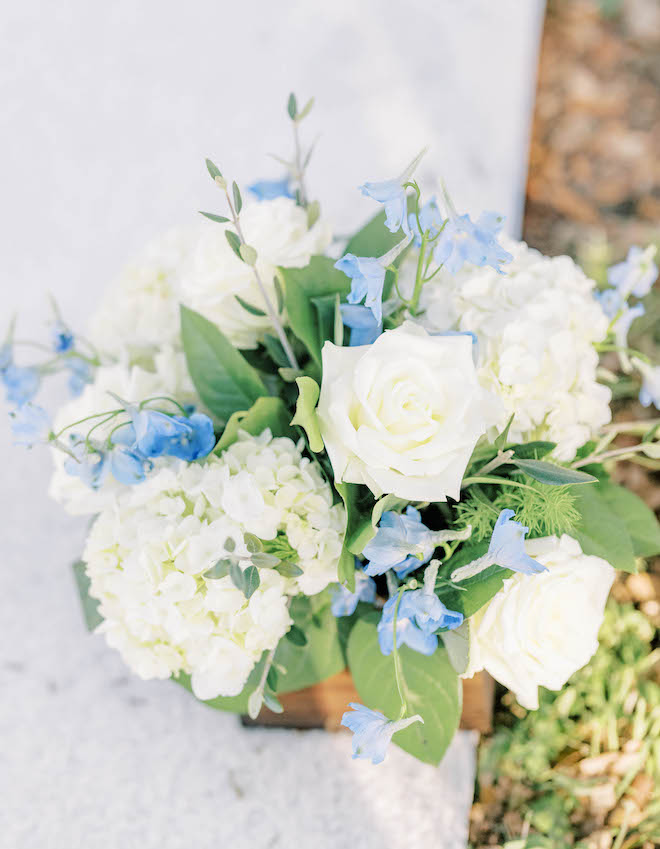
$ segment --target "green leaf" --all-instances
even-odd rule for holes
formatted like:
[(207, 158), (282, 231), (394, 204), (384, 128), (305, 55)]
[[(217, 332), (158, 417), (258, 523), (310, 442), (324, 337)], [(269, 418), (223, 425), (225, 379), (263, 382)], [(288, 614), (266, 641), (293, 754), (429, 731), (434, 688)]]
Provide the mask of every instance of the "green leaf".
[(303, 630), (293, 624), (285, 636), (293, 645), (300, 647), (307, 645), (307, 638)]
[(222, 177), (222, 175), (218, 168), (210, 159), (206, 158), (205, 160), (206, 166), (211, 178), (215, 180), (216, 177)]
[(310, 449), (316, 453), (322, 451), (324, 447), (316, 411), (316, 406), (320, 392), (318, 384), (311, 377), (303, 376), (296, 379), (299, 392), (299, 396), (297, 400), (295, 415), (290, 425), (297, 425), (304, 429), (307, 435)]
[(338, 564), (338, 581), (343, 585), (351, 592), (355, 592), (356, 579), (355, 576), (355, 556), (344, 546)]
[(254, 306), (248, 302), (238, 295), (233, 296), (245, 310), (249, 313), (255, 316), (262, 317), (266, 316), (266, 312), (259, 308)]
[(531, 477), (544, 484), (561, 486), (575, 484), (596, 483), (598, 479), (584, 472), (555, 465), (541, 460), (523, 459), (514, 456), (510, 461)]
[(298, 121), (302, 121), (310, 112), (314, 104), (314, 97), (311, 97), (301, 111), (297, 115), (296, 117)]
[(274, 363), (281, 368), (285, 368), (289, 367), (289, 361), (280, 340), (270, 334), (266, 334), (264, 337), (263, 344)]
[(284, 299), (284, 295), (280, 281), (276, 273), (273, 279), (273, 283), (276, 294), (277, 305), (277, 309), (278, 315), (282, 313), (285, 303)]
[(595, 488), (600, 496), (606, 503), (610, 510), (618, 516), (625, 526), (631, 539), (635, 556), (647, 558), (660, 554), (660, 524), (653, 511), (646, 505), (644, 501), (628, 489), (610, 482), (601, 482)]
[(315, 256), (305, 268), (281, 268), (280, 272), (284, 283), (285, 304), (291, 330), (305, 346), (316, 364), (321, 366), (321, 350), (323, 343), (317, 309), (311, 301), (316, 298), (337, 293), (344, 297), (350, 291), (350, 280), (345, 274), (334, 268), (334, 261), (329, 257)]
[(241, 244), (239, 249), (239, 253), (242, 260), (248, 265), (252, 267), (256, 266), (257, 258), (257, 252), (255, 248), (247, 244)]
[(278, 674), (277, 670), (275, 666), (271, 665), (268, 672), (266, 682), (269, 687), (275, 692), (277, 687), (278, 681)]
[(80, 599), (83, 615), (88, 631), (92, 631), (105, 620), (99, 612), (99, 601), (91, 597), (89, 593), (91, 582), (86, 573), (85, 568), (85, 563), (82, 561), (77, 561), (72, 564), (74, 576)]
[(227, 217), (220, 215), (203, 211), (199, 211), (203, 216), (212, 221), (219, 223), (225, 223), (229, 221)]
[(316, 224), (320, 217), (321, 208), (320, 207), (320, 203), (316, 200), (308, 205), (307, 210), (307, 226), (309, 230)]
[[(344, 669), (346, 664), (339, 636), (338, 621), (332, 614), (328, 603), (329, 593), (323, 593), (313, 597), (299, 596), (292, 601), (291, 614), (299, 631), (304, 631), (305, 645), (298, 645), (286, 639), (280, 640), (273, 662), (279, 667), (284, 667), (286, 674), (280, 676), (276, 692), (285, 693), (305, 688), (336, 674)], [(322, 602), (325, 606), (314, 614), (314, 605)]]
[[(459, 582), (460, 590), (442, 582), (436, 588), (436, 593), (441, 600), (449, 609), (463, 613), (466, 619), (473, 615), (492, 599), (495, 594), (502, 588), (503, 581), (514, 573), (509, 570), (494, 564), (472, 578)], [(454, 570), (482, 556), (488, 548), (488, 541), (477, 544), (464, 546), (441, 566), (440, 576), (448, 580)]]
[(575, 506), (582, 519), (572, 534), (579, 542), (584, 553), (601, 557), (618, 569), (628, 572), (636, 572), (635, 554), (631, 537), (622, 517), (612, 509), (603, 495), (599, 485), (581, 488), (575, 492)]
[(317, 325), (319, 330), (318, 337), (319, 345), (321, 350), (325, 341), (330, 341), (335, 342), (336, 306), (336, 302), (339, 295), (336, 293), (312, 298), (311, 301), (316, 311)]
[(239, 591), (244, 592), (244, 585), (243, 570), (237, 561), (231, 561), (229, 568), (229, 574), (233, 584)]
[(263, 700), (267, 708), (273, 712), (279, 714), (283, 713), (283, 707), (279, 701), (273, 693), (266, 689), (263, 694)]
[[(263, 669), (265, 659), (263, 658), (256, 664), (249, 677), (241, 693), (234, 697), (220, 697), (202, 702), (204, 704), (214, 709), (226, 711), (239, 714), (246, 714), (248, 711), (248, 699), (259, 683)], [(170, 680), (186, 689), (192, 694), (192, 690), (190, 678), (188, 674), (182, 672), (176, 677), (172, 677)]]
[(225, 236), (230, 246), (238, 258), (243, 261), (240, 250), (241, 246), (241, 242), (239, 236), (233, 231), (228, 229), (223, 232), (225, 232)]
[[(415, 723), (394, 735), (393, 742), (420, 760), (436, 765), (440, 762), (458, 727), (461, 711), (461, 691), (460, 682), (444, 648), (439, 646), (432, 656), (425, 656), (404, 645), (399, 651), (402, 669), (408, 692), (408, 707), (411, 715), (419, 714), (425, 723)], [(393, 655), (385, 656), (380, 652), (376, 625), (377, 617), (370, 617), (358, 621), (352, 629), (348, 642), (348, 662), (354, 682), (362, 701), (371, 709), (378, 710), (392, 720), (398, 717), (401, 705), (396, 684)]]
[(294, 93), (290, 93), (287, 104), (287, 110), (289, 117), (293, 120), (295, 120), (297, 115), (297, 101)]
[(396, 509), (409, 503), (391, 494), (385, 496), (375, 503), (372, 495), (366, 488), (356, 484), (340, 483), (334, 485), (344, 502), (347, 515), (347, 525), (345, 539), (345, 545), (350, 552), (356, 555), (360, 555), (367, 544), (376, 534), (376, 527), (382, 516), (383, 512)]
[(229, 573), (232, 561), (228, 559), (222, 559), (204, 573), (203, 577), (207, 579), (220, 579), (227, 576)]
[(264, 546), (262, 540), (252, 533), (245, 532), (243, 536), (244, 542), (249, 553), (252, 554), (260, 553), (264, 550)]
[(502, 449), (506, 443), (508, 438), (508, 434), (514, 418), (516, 414), (512, 414), (506, 424), (504, 428), (498, 435), (495, 440), (493, 444), (498, 451)]
[(237, 440), (240, 429), (254, 436), (261, 434), (266, 428), (270, 429), (273, 436), (288, 436), (295, 439), (295, 434), (289, 426), (290, 414), (281, 399), (272, 397), (263, 397), (258, 399), (249, 410), (236, 412), (231, 416), (215, 449), (215, 453), (219, 455)]
[(260, 583), (260, 577), (258, 569), (255, 565), (248, 565), (243, 572), (243, 592), (246, 598), (249, 599), (259, 587)]
[(547, 441), (536, 441), (508, 447), (514, 452), (515, 459), (534, 459), (539, 460), (543, 457), (551, 453), (556, 447), (556, 443)]
[(240, 213), (242, 206), (242, 199), (240, 191), (238, 186), (235, 180), (232, 184), (232, 190), (234, 202), (234, 206), (236, 214)]
[(280, 562), (280, 558), (272, 554), (264, 552), (259, 552), (252, 555), (251, 560), (254, 566), (261, 568), (271, 569), (279, 566)]
[(200, 397), (209, 410), (222, 421), (227, 421), (234, 412), (248, 409), (259, 397), (267, 394), (266, 389), (258, 373), (243, 357), (214, 324), (192, 310), (181, 306), (181, 327), (183, 344), (189, 372)]
[(276, 571), (285, 578), (296, 578), (305, 573), (300, 567), (293, 563), (288, 561), (280, 561), (275, 567)]

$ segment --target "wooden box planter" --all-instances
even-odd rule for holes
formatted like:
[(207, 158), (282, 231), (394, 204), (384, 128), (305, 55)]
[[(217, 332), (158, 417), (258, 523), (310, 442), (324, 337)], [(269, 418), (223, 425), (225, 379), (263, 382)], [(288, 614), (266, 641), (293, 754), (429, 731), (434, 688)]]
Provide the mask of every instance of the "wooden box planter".
[[(342, 715), (348, 708), (348, 703), (361, 701), (347, 669), (311, 687), (278, 696), (285, 712), (277, 714), (264, 707), (255, 721), (246, 716), (241, 718), (245, 726), (272, 726), (303, 729), (318, 728), (334, 731), (339, 729)], [(463, 708), (460, 727), (485, 732), (492, 730), (494, 682), (486, 672), (480, 672), (471, 679), (463, 679)]]

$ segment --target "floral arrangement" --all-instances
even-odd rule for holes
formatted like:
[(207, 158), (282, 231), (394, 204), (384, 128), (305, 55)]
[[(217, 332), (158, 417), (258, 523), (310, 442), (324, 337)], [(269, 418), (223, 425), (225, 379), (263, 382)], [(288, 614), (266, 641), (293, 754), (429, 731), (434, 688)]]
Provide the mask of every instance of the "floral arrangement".
[[(299, 136), (312, 101), (300, 110), (293, 94), (287, 103), (296, 149), (283, 178), (253, 183), (249, 202), (211, 160), (205, 163), (226, 207), (187, 232), (170, 234), (156, 242), (124, 272), (94, 316), (86, 337), (74, 333), (54, 305), (51, 343), (37, 364), (19, 363), (22, 343), (12, 323), (0, 352), (0, 369), (17, 443), (48, 445), (55, 464), (49, 492), (71, 514), (95, 516), (77, 570), (88, 622), (141, 678), (172, 679), (215, 708), (258, 716), (263, 705), (281, 712), (278, 696), (325, 679), (348, 666), (363, 704), (349, 704), (342, 723), (353, 732), (353, 755), (381, 762), (391, 740), (424, 762), (439, 763), (459, 723), (462, 678), (484, 669), (514, 692), (523, 707), (537, 708), (539, 686), (558, 690), (593, 654), (615, 568), (634, 572), (637, 559), (660, 552), (660, 529), (650, 509), (611, 479), (612, 466), (621, 457), (658, 464), (658, 419), (611, 424), (611, 372), (599, 366), (599, 352), (617, 351), (624, 371), (639, 378), (642, 405), (660, 407), (660, 367), (628, 347), (626, 335), (657, 275), (652, 250), (631, 249), (627, 259), (611, 268), (603, 292), (567, 257), (550, 258), (502, 234), (502, 216), (458, 214), (445, 187), (427, 199), (414, 176), (421, 154), (395, 178), (360, 186), (378, 214), (350, 239), (333, 239), (318, 202), (309, 198), (306, 173), (310, 157)], [(46, 376), (65, 373), (72, 396), (52, 417), (34, 399)]]

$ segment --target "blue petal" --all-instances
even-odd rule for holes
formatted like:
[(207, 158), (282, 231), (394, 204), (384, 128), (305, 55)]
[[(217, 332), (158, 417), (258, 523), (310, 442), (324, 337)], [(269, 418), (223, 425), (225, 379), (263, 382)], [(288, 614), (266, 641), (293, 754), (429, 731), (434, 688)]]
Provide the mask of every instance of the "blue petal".
[[(359, 570), (356, 574), (356, 585), (354, 594), (343, 586), (339, 585), (334, 589), (331, 605), (331, 611), (335, 617), (349, 616), (354, 613), (360, 601), (371, 603), (375, 602), (376, 594), (376, 585), (374, 581)], [(356, 560), (356, 566), (360, 562)]]
[(41, 407), (28, 402), (12, 415), (11, 429), (16, 443), (31, 447), (36, 444), (47, 441), (50, 433), (50, 420), (46, 411)]
[(290, 186), (290, 179), (288, 176), (278, 180), (260, 180), (248, 186), (248, 189), (259, 201), (270, 200), (280, 197), (295, 198)]
[(350, 346), (371, 345), (382, 333), (383, 329), (382, 324), (377, 321), (370, 309), (364, 306), (356, 304), (341, 304), (340, 309), (344, 325), (351, 329), (350, 340)]
[(58, 321), (53, 325), (52, 332), (52, 346), (55, 353), (65, 353), (70, 351), (74, 345), (74, 336), (68, 327), (62, 321)]
[(530, 575), (548, 571), (545, 567), (526, 554), (524, 547), (525, 536), (529, 529), (518, 522), (511, 521), (514, 515), (514, 510), (506, 509), (501, 511), (494, 528), (488, 550), (488, 554), (492, 561), (498, 565), (526, 575)]
[(151, 466), (150, 462), (141, 454), (137, 451), (121, 446), (114, 448), (111, 454), (111, 467), (112, 473), (116, 480), (125, 485), (134, 485), (140, 483), (145, 480), (147, 472)]
[(19, 407), (31, 400), (36, 394), (39, 388), (40, 382), (40, 376), (39, 372), (36, 368), (26, 367), (19, 367), (14, 365), (10, 365), (1, 372), (1, 377), (6, 389), (6, 398), (8, 402), (15, 403)]
[(186, 461), (191, 462), (206, 456), (215, 448), (216, 441), (212, 419), (201, 413), (195, 413), (188, 418), (177, 416), (173, 417), (175, 421), (189, 427), (172, 441), (167, 450), (168, 454)]

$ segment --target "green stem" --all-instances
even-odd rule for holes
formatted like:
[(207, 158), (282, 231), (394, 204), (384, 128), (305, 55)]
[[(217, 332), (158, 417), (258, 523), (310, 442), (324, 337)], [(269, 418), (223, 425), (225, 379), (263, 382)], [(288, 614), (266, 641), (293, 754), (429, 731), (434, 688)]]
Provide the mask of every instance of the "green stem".
[(101, 427), (106, 424), (118, 415), (122, 411), (118, 411), (108, 415), (108, 416), (95, 424), (88, 432), (85, 438), (85, 443), (91, 450), (92, 446), (90, 440), (91, 435), (97, 428)]
[(54, 439), (57, 439), (68, 430), (87, 421), (98, 418), (110, 416), (112, 414), (123, 412), (123, 407), (122, 409), (111, 411), (107, 411), (100, 413), (91, 415), (73, 422), (66, 426), (56, 433), (54, 435)]
[(473, 476), (463, 480), (462, 485), (462, 489), (474, 484), (484, 483), (487, 484), (506, 485), (533, 490), (533, 487), (530, 486), (521, 482), (499, 477), (477, 476)]
[(409, 304), (410, 311), (414, 316), (417, 311), (424, 281), (423, 276), (424, 261), (425, 257), (426, 245), (428, 237), (428, 231), (422, 233), (420, 250), (417, 264), (415, 284), (413, 294)]
[(178, 402), (174, 399), (168, 396), (153, 396), (144, 400), (138, 405), (141, 410), (145, 405), (154, 401), (162, 400), (167, 401), (171, 403), (178, 408), (181, 412), (185, 414), (185, 408)]
[(628, 355), (633, 356), (647, 363), (651, 363), (650, 358), (642, 352), (635, 349), (620, 346), (613, 344), (601, 343), (594, 346), (597, 352), (601, 353), (608, 352), (624, 353)]
[(397, 643), (397, 621), (399, 608), (402, 596), (407, 587), (403, 586), (399, 589), (393, 617), (393, 653), (396, 683), (399, 696), (401, 703), (401, 709), (399, 719), (403, 719), (408, 711), (407, 701), (405, 694), (406, 686), (401, 664)]

